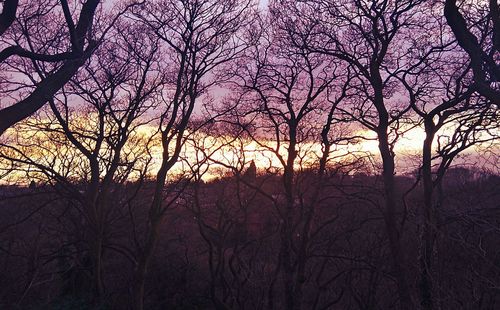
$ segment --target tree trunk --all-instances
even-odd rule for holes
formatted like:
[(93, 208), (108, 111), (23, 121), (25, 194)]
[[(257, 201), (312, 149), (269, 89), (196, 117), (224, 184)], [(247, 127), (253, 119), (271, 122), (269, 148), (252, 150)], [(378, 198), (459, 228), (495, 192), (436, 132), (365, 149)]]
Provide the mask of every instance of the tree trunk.
[(432, 143), (434, 138), (434, 134), (433, 124), (426, 122), (425, 126), (426, 136), (423, 146), (422, 173), (424, 197), (423, 222), (423, 228), (421, 238), (421, 251), (419, 259), (420, 263), (420, 283), (421, 305), (423, 309), (430, 310), (434, 308), (433, 296), (432, 269), (435, 234), (435, 212), (433, 204), (433, 186), (431, 166), (432, 154)]
[(160, 225), (163, 219), (162, 204), (163, 193), (165, 182), (167, 177), (167, 173), (173, 164), (173, 162), (169, 162), (164, 159), (169, 157), (166, 153), (168, 149), (164, 147), (163, 156), (164, 160), (157, 174), (154, 194), (149, 213), (149, 230), (147, 231), (146, 242), (139, 259), (135, 272), (135, 282), (133, 286), (133, 294), (134, 310), (144, 310), (145, 281), (150, 261), (154, 253), (155, 248), (159, 238), (159, 233)]
[(101, 304), (104, 293), (104, 286), (102, 276), (102, 254), (103, 246), (102, 237), (100, 232), (96, 237), (93, 243), (92, 256), (92, 265), (93, 271), (92, 269), (93, 283), (93, 292), (94, 302), (97, 306)]
[(401, 244), (400, 235), (398, 228), (397, 220), (395, 184), (395, 166), (394, 159), (388, 141), (387, 130), (378, 131), (379, 147), (383, 163), (383, 174), (385, 198), (385, 206), (384, 217), (392, 258), (394, 271), (396, 278), (398, 289), (398, 293), (400, 301), (400, 309), (413, 309), (410, 292), (407, 281), (407, 272), (405, 266), (405, 262)]
[(283, 228), (282, 231), (282, 265), (284, 274), (283, 278), (285, 293), (285, 308), (291, 310), (296, 310), (300, 309), (301, 300), (300, 295), (295, 295), (296, 284), (295, 281), (295, 268), (293, 263), (292, 250), (294, 235), (293, 229), (294, 213), (294, 164), (296, 157), (296, 127), (292, 124), (290, 124), (289, 134), (290, 136), (290, 141), (287, 154), (287, 161), (283, 176), (284, 188), (286, 197), (286, 201)]
[(155, 249), (158, 238), (159, 232), (160, 220), (155, 220), (151, 222), (151, 226), (148, 233), (147, 241), (142, 254), (137, 265), (134, 278), (135, 282), (133, 288), (133, 294), (134, 310), (144, 310), (145, 285), (146, 277), (150, 261)]

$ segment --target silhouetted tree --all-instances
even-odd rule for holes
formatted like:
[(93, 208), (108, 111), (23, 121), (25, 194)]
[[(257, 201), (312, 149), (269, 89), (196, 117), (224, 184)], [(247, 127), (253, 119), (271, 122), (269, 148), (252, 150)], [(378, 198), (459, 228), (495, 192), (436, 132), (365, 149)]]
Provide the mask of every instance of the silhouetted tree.
[[(269, 288), (267, 296), (267, 307), (284, 307), (288, 309), (301, 309), (304, 305), (303, 295), (305, 286), (313, 277), (306, 274), (310, 258), (308, 248), (314, 233), (328, 225), (330, 218), (322, 218), (317, 211), (322, 181), (307, 180), (305, 169), (319, 157), (323, 157), (322, 171), (327, 169), (326, 161), (332, 154), (329, 147), (340, 140), (331, 139), (331, 132), (337, 128), (333, 119), (324, 115), (324, 111), (335, 111), (335, 104), (330, 107), (330, 102), (342, 100), (346, 95), (341, 92), (336, 99), (335, 90), (341, 90), (348, 75), (342, 73), (343, 68), (337, 61), (310, 51), (303, 46), (292, 44), (293, 29), (289, 28), (290, 22), (288, 8), (280, 3), (273, 3), (270, 7), (270, 13), (261, 15), (260, 24), (252, 29), (253, 47), (249, 49), (244, 63), (238, 63), (234, 70), (237, 95), (235, 100), (237, 107), (226, 121), (241, 128), (252, 142), (257, 145), (257, 152), (267, 153), (270, 158), (268, 167), (277, 171), (282, 184), (271, 192), (256, 185), (252, 186), (274, 206), (279, 222), (280, 249), (273, 273), (277, 277)], [(328, 146), (320, 151), (309, 148), (309, 144), (325, 142)], [(297, 27), (308, 27), (308, 21), (296, 21)]]
[[(419, 286), (422, 306), (427, 309), (432, 309), (436, 306), (435, 295), (439, 290), (433, 283), (434, 276), (435, 246), (437, 231), (439, 224), (438, 211), (443, 197), (436, 199), (435, 190), (441, 188), (444, 174), (455, 158), (472, 146), (494, 139), (490, 129), (496, 126), (495, 117), (496, 112), (488, 99), (474, 95), (475, 88), (471, 80), (471, 68), (468, 57), (457, 47), (457, 42), (447, 28), (444, 16), (429, 14), (428, 24), (432, 26), (433, 31), (411, 42), (411, 54), (414, 59), (419, 59), (412, 66), (401, 70), (401, 80), (407, 90), (412, 108), (416, 114), (414, 118), (417, 123), (422, 123), (426, 135), (422, 145), (420, 178), (422, 179), (424, 200), (422, 213), (423, 217), (422, 226), (420, 262), (421, 273)], [(440, 5), (436, 4), (429, 7), (441, 10)], [(445, 141), (444, 136), (452, 137)], [(432, 168), (437, 161), (437, 167)]]
[(161, 39), (171, 71), (170, 83), (162, 96), (163, 104), (159, 106), (160, 111), (159, 130), (162, 148), (160, 165), (155, 178), (155, 187), (150, 207), (147, 232), (136, 269), (136, 280), (134, 286), (134, 309), (144, 309), (144, 288), (149, 265), (159, 238), (159, 230), (166, 211), (174, 200), (164, 202), (165, 183), (169, 172), (179, 159), (179, 155), (185, 142), (185, 136), (188, 132), (188, 124), (197, 104), (213, 85), (220, 83), (226, 78), (225, 73), (218, 70), (222, 65), (238, 57), (245, 47), (244, 43), (239, 37), (240, 30), (249, 22), (248, 17), (253, 5), (251, 1), (222, 1), (202, 0), (190, 1), (162, 0), (135, 8), (131, 17), (147, 26), (149, 30)]
[[(305, 5), (310, 6), (308, 18), (315, 26), (308, 31), (314, 34), (310, 39), (305, 40), (300, 29), (296, 28), (295, 44), (306, 46), (309, 50), (336, 58), (350, 65), (355, 74), (353, 85), (358, 91), (358, 96), (350, 100), (351, 104), (342, 108), (350, 118), (376, 134), (382, 163), (382, 174), (384, 185), (384, 209), (383, 214), (390, 246), (394, 271), (397, 281), (401, 309), (410, 309), (414, 307), (411, 293), (409, 275), (402, 239), (403, 231), (400, 225), (398, 205), (395, 184), (395, 158), (394, 147), (400, 135), (409, 128), (403, 125), (410, 107), (409, 100), (396, 99), (405, 96), (396, 77), (398, 71), (408, 66), (414, 61), (407, 53), (406, 40), (420, 33), (424, 33), (425, 19), (424, 1), (360, 1), (354, 0), (339, 3), (334, 1), (305, 1)], [(298, 10), (295, 16), (300, 16)]]
[[(105, 43), (101, 45), (78, 74), (62, 89), (62, 93), (53, 99), (49, 99), (51, 109), (40, 113), (38, 118), (29, 120), (17, 127), (17, 135), (11, 134), (11, 142), (3, 145), (2, 158), (24, 165), (28, 174), (43, 174), (46, 181), (59, 188), (60, 194), (75, 202), (85, 220), (83, 227), (85, 240), (88, 244), (92, 278), (92, 292), (98, 304), (105, 293), (103, 274), (103, 256), (109, 242), (110, 230), (110, 223), (116, 215), (116, 209), (126, 203), (126, 197), (119, 203), (113, 195), (120, 191), (125, 182), (140, 176), (150, 159), (146, 151), (148, 140), (139, 132), (141, 127), (152, 120), (146, 114), (157, 105), (156, 97), (164, 82), (164, 78), (159, 72), (158, 59), (159, 55), (157, 42), (147, 37), (136, 36), (140, 29), (125, 23), (118, 23)], [(74, 100), (79, 102), (78, 107), (71, 107)], [(39, 68), (40, 75), (44, 75), (43, 68)]]

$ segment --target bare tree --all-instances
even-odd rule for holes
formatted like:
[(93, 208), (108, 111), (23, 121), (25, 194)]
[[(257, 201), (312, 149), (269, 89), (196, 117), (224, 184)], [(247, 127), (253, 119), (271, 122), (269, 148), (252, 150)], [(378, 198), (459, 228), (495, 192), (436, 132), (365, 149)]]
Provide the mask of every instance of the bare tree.
[[(256, 257), (261, 256), (255, 248), (255, 244), (264, 237), (250, 234), (250, 214), (255, 208), (256, 190), (247, 190), (238, 178), (232, 178), (232, 168), (239, 176), (244, 164), (243, 152), (238, 152), (238, 146), (243, 146), (238, 130), (234, 132), (228, 131), (229, 127), (220, 122), (210, 122), (201, 130), (190, 136), (188, 143), (188, 151), (185, 157), (185, 162), (193, 176), (192, 183), (188, 190), (184, 193), (187, 203), (187, 208), (191, 213), (207, 249), (207, 254), (203, 256), (203, 262), (208, 265), (209, 281), (209, 297), (213, 305), (218, 309), (228, 309), (236, 307), (243, 309), (251, 305), (256, 306), (264, 301), (256, 299), (253, 293), (259, 290), (264, 291), (265, 287), (257, 287), (251, 283), (253, 279), (258, 281), (264, 275), (254, 275), (249, 265), (254, 264), (260, 265)], [(208, 178), (208, 185), (203, 181), (203, 177), (212, 178), (221, 177), (221, 185), (215, 189)], [(218, 173), (216, 167), (222, 168)], [(260, 210), (260, 216), (264, 210)]]
[(404, 89), (395, 75), (401, 68), (408, 67), (414, 62), (405, 43), (407, 39), (425, 32), (427, 8), (423, 6), (424, 1), (358, 1), (354, 0), (340, 3), (329, 1), (306, 1), (313, 9), (313, 13), (309, 18), (317, 21), (314, 39), (306, 41), (301, 39), (300, 33), (296, 35), (297, 44), (307, 45), (310, 50), (337, 58), (351, 65), (357, 75), (354, 86), (359, 90), (359, 95), (352, 103), (351, 107), (345, 106), (344, 110), (352, 119), (376, 134), (382, 163), (382, 173), (384, 185), (384, 209), (383, 213), (391, 252), (394, 271), (397, 282), (401, 309), (412, 309), (413, 305), (406, 261), (402, 240), (403, 231), (401, 230), (395, 184), (395, 160), (394, 145), (402, 133), (409, 129), (408, 125), (404, 125), (405, 118), (410, 108), (409, 100), (405, 98)]
[(159, 124), (159, 131), (162, 148), (160, 166), (155, 178), (155, 186), (149, 211), (148, 224), (145, 240), (136, 269), (136, 277), (134, 285), (134, 309), (143, 309), (145, 283), (149, 265), (160, 237), (159, 230), (170, 202), (165, 202), (164, 192), (168, 173), (179, 160), (179, 155), (185, 142), (189, 121), (195, 110), (195, 106), (208, 91), (210, 87), (224, 80), (225, 74), (217, 69), (240, 54), (244, 48), (244, 41), (238, 36), (241, 28), (248, 22), (248, 16), (253, 5), (252, 1), (219, 1), (205, 0), (185, 1), (167, 0), (153, 3), (137, 8), (131, 17), (148, 26), (150, 30), (162, 40), (166, 55), (165, 61), (168, 65), (171, 76), (170, 84), (163, 94), (163, 102)]
[[(86, 230), (85, 237), (89, 246), (88, 255), (91, 259), (92, 291), (98, 304), (105, 293), (103, 274), (103, 256), (109, 242), (110, 224), (116, 214), (115, 209), (124, 203), (114, 201), (113, 193), (120, 190), (124, 183), (139, 176), (150, 160), (145, 152), (148, 141), (141, 137), (140, 129), (151, 120), (146, 113), (157, 104), (156, 97), (164, 82), (158, 66), (158, 45), (151, 38), (137, 36), (141, 28), (134, 28), (129, 24), (119, 23), (113, 31), (113, 36), (102, 44), (86, 65), (63, 89), (61, 94), (50, 100), (50, 109), (19, 127), (16, 136), (11, 137), (13, 142), (4, 145), (3, 157), (15, 162), (24, 164), (26, 169), (41, 173), (55, 186), (61, 188), (70, 201), (75, 201), (86, 224), (82, 227)], [(39, 74), (43, 77), (46, 73), (43, 67), (37, 67)], [(33, 142), (34, 135), (40, 142)]]
[[(421, 274), (420, 279), (421, 303), (424, 308), (431, 309), (437, 306), (434, 295), (437, 290), (433, 286), (433, 268), (435, 257), (435, 243), (439, 225), (438, 211), (443, 197), (435, 199), (435, 190), (441, 188), (444, 175), (455, 158), (472, 146), (483, 143), (495, 138), (490, 129), (495, 126), (495, 109), (487, 99), (473, 95), (475, 88), (471, 82), (471, 66), (469, 60), (457, 46), (457, 42), (447, 29), (445, 18), (437, 14), (428, 13), (428, 24), (432, 26), (433, 31), (411, 41), (412, 57), (417, 60), (412, 66), (402, 69), (399, 73), (401, 81), (407, 90), (412, 109), (416, 114), (416, 123), (422, 123), (425, 134), (421, 156), (421, 168), (418, 180), (422, 179), (424, 195), (420, 261)], [(434, 161), (439, 161), (437, 168), (433, 172)], [(440, 9), (439, 5), (430, 7)], [(446, 142), (444, 137), (448, 137)]]
[[(334, 222), (334, 218), (323, 218), (319, 209), (323, 182), (322, 177), (335, 163), (330, 161), (335, 150), (332, 145), (356, 140), (348, 136), (336, 137), (332, 132), (339, 128), (333, 116), (338, 104), (347, 96), (348, 80), (352, 77), (349, 71), (335, 59), (308, 50), (304, 45), (294, 44), (295, 27), (304, 29), (303, 40), (310, 40), (309, 21), (291, 17), (289, 7), (280, 3), (272, 3), (268, 15), (262, 15), (260, 25), (256, 25), (252, 33), (255, 43), (248, 51), (246, 62), (235, 69), (236, 97), (237, 108), (227, 121), (240, 127), (257, 146), (256, 152), (266, 153), (270, 157), (269, 166), (275, 171), (282, 184), (272, 190), (255, 187), (261, 195), (268, 198), (278, 218), (280, 243), (279, 254), (273, 273), (277, 275), (277, 281), (270, 286), (267, 296), (267, 307), (284, 307), (288, 309), (301, 309), (304, 305), (304, 287), (313, 280), (307, 273), (311, 255), (308, 249), (314, 236)], [(322, 151), (313, 148), (323, 144)], [(275, 301), (276, 291), (281, 298)]]

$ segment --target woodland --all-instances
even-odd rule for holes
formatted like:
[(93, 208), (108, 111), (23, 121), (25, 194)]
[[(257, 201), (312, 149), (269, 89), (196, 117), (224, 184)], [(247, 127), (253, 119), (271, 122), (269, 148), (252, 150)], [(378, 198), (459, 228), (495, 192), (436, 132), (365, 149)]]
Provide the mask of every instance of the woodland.
[(330, 309), (500, 309), (500, 3), (496, 0), (89, 0), (0, 0), (0, 309), (285, 309), (289, 310)]

